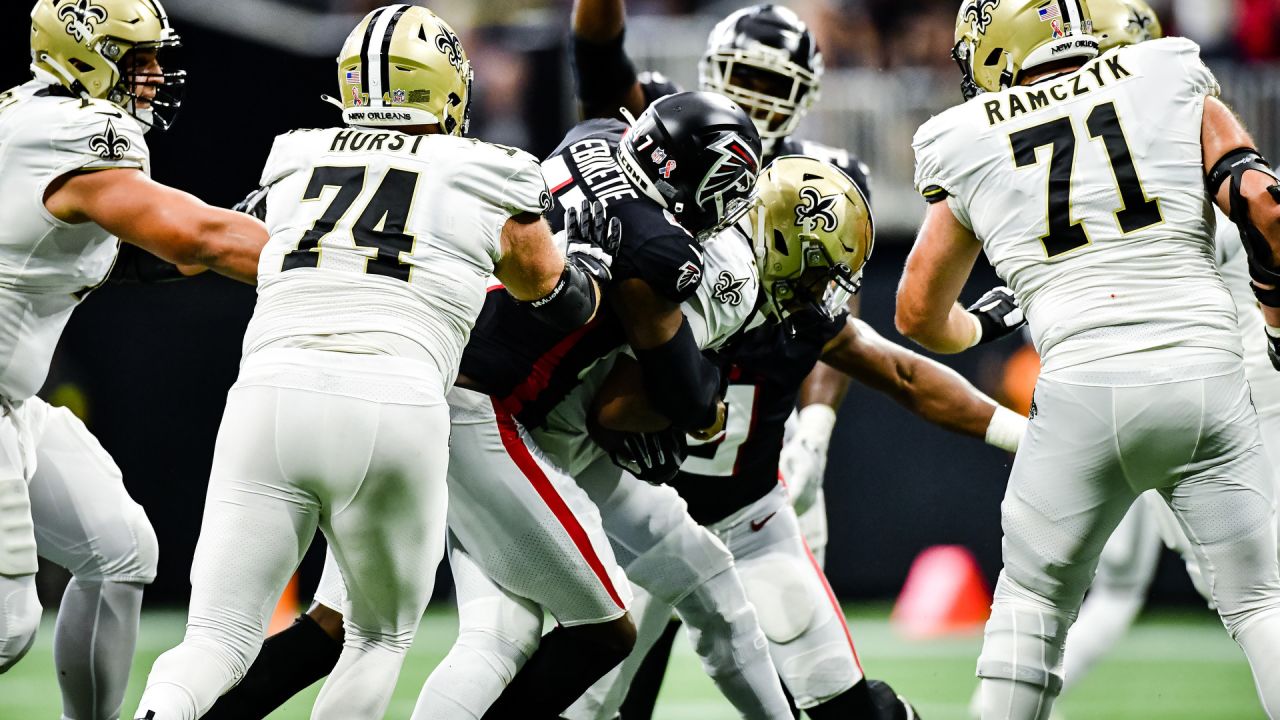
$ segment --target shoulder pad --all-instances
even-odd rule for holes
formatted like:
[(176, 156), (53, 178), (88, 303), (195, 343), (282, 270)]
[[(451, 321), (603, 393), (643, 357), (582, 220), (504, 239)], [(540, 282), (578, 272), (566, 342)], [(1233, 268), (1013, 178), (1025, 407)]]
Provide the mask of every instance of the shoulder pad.
[(637, 278), (645, 280), (658, 294), (675, 303), (681, 303), (690, 298), (702, 283), (704, 272), (705, 255), (694, 239), (686, 233), (678, 234), (673, 227), (673, 232), (660, 236), (641, 239), (637, 242), (626, 236), (627, 226), (625, 218), (623, 222), (624, 241), (622, 250), (614, 261), (614, 274), (616, 279)]
[(53, 150), (63, 156), (58, 158), (57, 165), (85, 169), (132, 168), (145, 170), (149, 169), (149, 150), (141, 128), (135, 119), (113, 104), (100, 100), (68, 100), (58, 102), (58, 117), (46, 119), (56, 126), (33, 128), (38, 134), (51, 133)]

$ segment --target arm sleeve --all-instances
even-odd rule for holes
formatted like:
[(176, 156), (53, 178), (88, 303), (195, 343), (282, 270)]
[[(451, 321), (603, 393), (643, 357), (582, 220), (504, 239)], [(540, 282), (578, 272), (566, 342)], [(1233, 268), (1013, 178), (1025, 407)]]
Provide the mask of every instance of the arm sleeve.
[(689, 322), (685, 317), (680, 328), (670, 341), (656, 348), (635, 351), (635, 356), (641, 366), (645, 391), (657, 410), (672, 421), (672, 425), (682, 430), (693, 431), (708, 427), (714, 422), (720, 394), (721, 374), (718, 368), (699, 351)]
[(605, 43), (595, 43), (573, 35), (571, 39), (572, 66), (577, 97), (583, 104), (590, 105), (605, 103), (622, 97), (637, 81), (637, 73), (624, 49), (625, 29), (614, 39)]

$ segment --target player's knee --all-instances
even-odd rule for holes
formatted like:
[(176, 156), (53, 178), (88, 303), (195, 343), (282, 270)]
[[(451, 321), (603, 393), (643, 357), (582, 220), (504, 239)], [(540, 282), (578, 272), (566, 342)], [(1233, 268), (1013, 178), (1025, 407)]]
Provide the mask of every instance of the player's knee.
[(625, 568), (628, 579), (665, 604), (676, 607), (688, 595), (708, 581), (733, 567), (733, 556), (711, 533), (690, 521), (673, 531), (630, 563)]
[(0, 598), (0, 674), (5, 673), (22, 659), (33, 645), (39, 626), (42, 610), (33, 585), (11, 591)]
[(107, 581), (149, 583), (155, 579), (159, 561), (159, 546), (154, 530), (142, 507), (135, 503), (129, 503), (126, 510), (107, 527), (101, 530), (93, 545), (93, 552), (80, 563), (70, 569), (78, 579), (90, 581)]
[(1070, 620), (1064, 614), (1050, 611), (1036, 605), (997, 600), (986, 626), (984, 644), (977, 666), (977, 674), (980, 678), (1016, 681), (1043, 688), (1056, 695), (1062, 687), (1061, 665), (1060, 660)]

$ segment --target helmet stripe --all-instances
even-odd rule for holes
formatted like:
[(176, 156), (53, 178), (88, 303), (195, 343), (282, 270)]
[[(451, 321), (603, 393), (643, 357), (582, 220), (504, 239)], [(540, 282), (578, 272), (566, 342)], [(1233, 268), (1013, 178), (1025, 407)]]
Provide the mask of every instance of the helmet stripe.
[(391, 8), (385, 7), (374, 11), (370, 14), (361, 48), (360, 57), (361, 92), (370, 96), (370, 74), (369, 62), (370, 48), (375, 26), (382, 15), (386, 14)]
[(1072, 34), (1083, 34), (1082, 19), (1082, 15), (1079, 0), (1059, 0), (1060, 7), (1063, 12), (1064, 19), (1069, 22)]
[(401, 4), (391, 17), (383, 36), (379, 55), (379, 72), (378, 79), (380, 87), (377, 96), (377, 102), (375, 106), (383, 104), (383, 94), (389, 90), (390, 78), (390, 66), (389, 59), (391, 42), (398, 23), (410, 6)]

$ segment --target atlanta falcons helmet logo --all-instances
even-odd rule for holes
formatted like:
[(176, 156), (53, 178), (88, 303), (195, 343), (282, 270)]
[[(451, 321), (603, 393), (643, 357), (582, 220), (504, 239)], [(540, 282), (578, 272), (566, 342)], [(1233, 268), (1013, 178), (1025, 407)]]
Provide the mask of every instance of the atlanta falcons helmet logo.
[[(758, 159), (750, 145), (735, 133), (727, 133), (708, 148), (719, 156), (704, 176), (696, 192), (694, 202), (700, 208), (704, 208), (709, 200), (720, 199), (726, 192), (733, 190), (745, 195), (754, 185), (759, 165)], [(724, 201), (720, 201), (718, 209), (722, 209)]]

